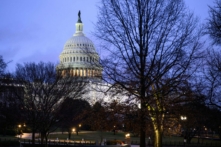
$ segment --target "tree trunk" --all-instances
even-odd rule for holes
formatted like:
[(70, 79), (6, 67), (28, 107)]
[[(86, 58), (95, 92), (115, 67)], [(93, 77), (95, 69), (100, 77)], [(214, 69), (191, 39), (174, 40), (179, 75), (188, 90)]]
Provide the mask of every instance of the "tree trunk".
[(154, 147), (162, 147), (162, 132), (160, 126), (159, 126), (156, 124), (154, 124)]
[(46, 133), (47, 132), (41, 132), (41, 144), (44, 144), (44, 138), (45, 140), (45, 145), (47, 143), (46, 138), (47, 140)]
[(70, 141), (71, 137), (71, 131), (68, 131), (68, 138)]
[(140, 147), (145, 147), (146, 146), (145, 139), (145, 129), (146, 131), (145, 126), (145, 115), (143, 109), (146, 109), (141, 105), (143, 105), (141, 102), (140, 116)]
[(32, 144), (35, 144), (35, 130), (32, 130)]

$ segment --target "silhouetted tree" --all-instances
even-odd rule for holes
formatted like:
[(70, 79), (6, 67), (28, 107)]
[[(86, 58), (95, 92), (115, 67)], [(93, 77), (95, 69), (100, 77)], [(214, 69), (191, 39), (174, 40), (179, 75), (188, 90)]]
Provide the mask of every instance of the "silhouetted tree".
[(85, 112), (92, 107), (90, 105), (86, 100), (79, 99), (75, 99), (69, 98), (65, 100), (61, 107), (60, 113), (60, 117), (62, 120), (61, 125), (63, 129), (65, 129), (68, 133), (68, 138), (71, 139), (71, 137), (72, 129), (75, 128), (77, 135), (79, 130), (82, 126), (78, 126), (82, 124), (85, 118)]
[(17, 127), (18, 124), (23, 122), (22, 119), (22, 100), (18, 98), (18, 96), (13, 92), (16, 91), (17, 91), (20, 97), (22, 94), (21, 90), (23, 89), (21, 85), (20, 85), (14, 80), (12, 78), (10, 74), (11, 73), (6, 73), (5, 69), (7, 64), (4, 61), (1, 55), (0, 57), (0, 129), (0, 134), (1, 134), (5, 135), (7, 130), (16, 130), (13, 128)]
[(221, 114), (221, 110), (216, 107), (211, 107), (213, 108), (210, 108), (207, 114), (209, 115), (207, 116), (208, 118), (207, 124), (205, 126), (212, 130), (213, 135), (217, 134), (219, 135), (219, 139), (221, 142), (221, 116), (220, 118)]
[(204, 88), (201, 88), (203, 93), (207, 96), (210, 105), (213, 105), (219, 108), (221, 108), (221, 52), (213, 49), (207, 51), (207, 56), (205, 62), (204, 72), (203, 80), (203, 84), (200, 85)]
[(209, 16), (208, 21), (206, 27), (207, 28), (206, 33), (209, 34), (212, 39), (214, 44), (219, 45), (221, 45), (221, 0), (215, 0), (214, 6), (209, 6)]
[(0, 56), (0, 77), (1, 79), (4, 72), (5, 72), (6, 64), (4, 61), (2, 56)]
[(90, 125), (92, 130), (100, 131), (99, 132), (100, 140), (100, 144), (103, 140), (103, 132), (107, 130), (111, 126), (108, 126), (112, 124), (108, 124), (108, 117), (107, 110), (106, 112), (104, 105), (103, 107), (101, 102), (96, 102), (89, 111), (88, 113), (90, 113), (89, 117), (88, 117), (86, 122)]
[(80, 98), (82, 93), (85, 93), (84, 88), (86, 84), (80, 77), (72, 77), (67, 68), (65, 75), (60, 72), (56, 71), (56, 66), (51, 63), (45, 63), (41, 62), (37, 64), (35, 63), (25, 63), (24, 65), (18, 64), (15, 72), (14, 77), (18, 82), (24, 86), (24, 106), (26, 119), (32, 130), (32, 140), (34, 144), (35, 137), (34, 135), (38, 129), (41, 134), (41, 143), (45, 141), (47, 146), (47, 138), (52, 128), (54, 128), (60, 121), (59, 117), (60, 113), (59, 114), (62, 104), (66, 98), (70, 97), (75, 98)]
[(145, 147), (146, 116), (150, 118), (154, 129), (154, 146), (158, 147), (162, 146), (162, 141), (163, 123), (167, 107), (170, 107), (175, 99), (182, 98), (180, 97), (186, 93), (178, 86), (182, 87), (182, 83), (190, 78), (197, 66), (196, 64), (199, 57), (199, 49), (202, 49), (202, 45), (199, 41), (201, 37), (201, 30), (195, 17), (186, 10), (183, 0), (169, 0), (165, 1), (153, 0), (143, 1), (145, 0), (138, 0), (134, 1), (130, 0), (102, 0), (99, 12), (95, 35), (104, 42), (102, 48), (105, 52), (107, 56), (102, 59), (105, 74), (104, 78), (114, 86), (122, 88), (135, 99), (140, 104), (139, 114), (140, 146)]

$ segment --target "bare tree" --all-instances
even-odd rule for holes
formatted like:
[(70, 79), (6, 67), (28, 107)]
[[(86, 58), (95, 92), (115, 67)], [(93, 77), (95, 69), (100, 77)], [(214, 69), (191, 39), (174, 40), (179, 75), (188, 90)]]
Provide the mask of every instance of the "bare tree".
[[(163, 122), (167, 108), (171, 106), (175, 100), (181, 103), (181, 99), (185, 99), (185, 93), (182, 88), (182, 83), (189, 80), (195, 69), (199, 53), (199, 49), (201, 49), (202, 45), (199, 41), (201, 37), (201, 30), (195, 17), (186, 10), (183, 0), (169, 0), (165, 1), (155, 0), (120, 0), (103, 0), (99, 9), (98, 22), (97, 22), (95, 35), (102, 40), (104, 45), (102, 47), (105, 51), (106, 57), (102, 59), (105, 74), (104, 78), (112, 84), (122, 88), (138, 101), (141, 105), (139, 114), (140, 130), (140, 146), (145, 147), (145, 142), (146, 118), (150, 117), (154, 130), (154, 146), (158, 147), (162, 146), (162, 142)], [(180, 101), (177, 100), (179, 97)]]
[(204, 87), (203, 91), (205, 95), (206, 95), (209, 100), (209, 104), (212, 105), (217, 106), (215, 107), (221, 108), (221, 95), (220, 97), (221, 91), (221, 56), (221, 52), (213, 49), (214, 50), (208, 50), (207, 53), (207, 57), (205, 61), (207, 62), (205, 62), (204, 77), (203, 75), (204, 84), (202, 84)]
[(35, 134), (39, 129), (41, 136), (41, 143), (45, 141), (47, 145), (47, 138), (52, 128), (54, 128), (60, 121), (59, 112), (61, 108), (62, 104), (67, 97), (80, 98), (82, 93), (84, 92), (84, 86), (87, 84), (81, 80), (81, 78), (74, 77), (70, 76), (71, 72), (68, 72), (68, 69), (66, 69), (66, 73), (62, 75), (62, 72), (56, 71), (56, 66), (51, 63), (45, 63), (41, 62), (37, 64), (35, 63), (26, 63), (23, 65), (19, 64), (17, 65), (14, 77), (18, 81), (24, 86), (24, 108), (26, 112), (25, 114), (27, 119), (27, 122), (30, 126), (32, 130), (32, 140), (34, 144), (35, 138)]
[(206, 33), (209, 34), (212, 39), (214, 44), (219, 45), (221, 45), (221, 0), (216, 0), (214, 4), (216, 4), (213, 7), (209, 6), (209, 18), (207, 24), (207, 28)]
[(6, 66), (6, 64), (3, 59), (1, 55), (0, 58), (0, 79), (3, 74), (5, 70)]

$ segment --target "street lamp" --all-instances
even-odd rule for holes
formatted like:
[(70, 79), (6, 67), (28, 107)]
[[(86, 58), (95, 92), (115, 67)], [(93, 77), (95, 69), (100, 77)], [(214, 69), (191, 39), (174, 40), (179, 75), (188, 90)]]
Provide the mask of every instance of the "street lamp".
[(128, 132), (125, 136), (125, 143), (129, 145), (130, 145), (130, 134)]
[(21, 138), (21, 133), (22, 133), (21, 129), (22, 125), (20, 123), (18, 126), (18, 137)]
[(75, 132), (77, 130), (74, 128), (73, 127), (72, 132)]
[(130, 136), (130, 134), (128, 133), (124, 136), (127, 138), (131, 137)]
[(187, 120), (187, 117), (185, 116), (181, 116), (181, 120), (183, 121)]
[[(184, 125), (184, 147), (185, 145), (187, 136), (186, 135), (186, 129)], [(181, 118), (181, 121), (186, 121), (188, 119), (186, 118), (188, 117), (184, 116), (179, 117)]]

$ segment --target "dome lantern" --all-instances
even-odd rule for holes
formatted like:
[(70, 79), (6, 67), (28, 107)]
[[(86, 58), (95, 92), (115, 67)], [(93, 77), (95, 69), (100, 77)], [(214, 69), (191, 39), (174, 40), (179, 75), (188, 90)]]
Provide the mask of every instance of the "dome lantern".
[(78, 15), (78, 20), (76, 24), (75, 23), (76, 28), (76, 32), (75, 32), (74, 36), (84, 36), (83, 31), (83, 24), (81, 20), (81, 13), (79, 10)]

